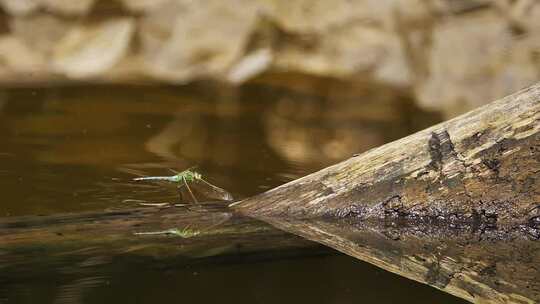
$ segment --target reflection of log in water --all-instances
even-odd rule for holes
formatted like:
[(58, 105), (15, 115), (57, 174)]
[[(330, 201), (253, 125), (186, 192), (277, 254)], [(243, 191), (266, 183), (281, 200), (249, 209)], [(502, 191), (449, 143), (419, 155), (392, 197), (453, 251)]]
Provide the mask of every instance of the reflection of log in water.
[[(198, 266), (226, 262), (241, 262), (309, 255), (316, 255), (329, 252), (323, 246), (282, 231), (262, 222), (232, 213), (222, 203), (173, 208), (144, 208), (47, 216), (26, 216), (0, 219), (0, 304), (5, 302), (11, 293), (16, 302), (20, 291), (31, 290), (33, 295), (39, 294), (39, 282), (55, 282), (49, 289), (55, 291), (55, 303), (83, 303), (83, 296), (92, 289), (105, 285), (115, 271), (128, 269), (133, 274), (136, 269), (142, 271), (158, 268), (172, 268), (180, 271), (187, 266)], [(137, 235), (135, 233), (151, 233), (159, 231), (169, 231), (178, 233)]]
[[(0, 274), (0, 283), (6, 274), (16, 275), (32, 275), (36, 266), (51, 268), (71, 267), (75, 269), (92, 265), (101, 265), (124, 259), (137, 260), (172, 260), (176, 263), (194, 262), (194, 260), (206, 257), (271, 252), (287, 255), (299, 249), (319, 247), (317, 244), (279, 230), (259, 221), (231, 213), (225, 206), (211, 204), (204, 206), (190, 206), (190, 208), (145, 208), (111, 211), (49, 216), (31, 216), (0, 219)], [(163, 234), (135, 235), (139, 232), (151, 232), (172, 230), (178, 228), (179, 234)]]
[(537, 303), (540, 299), (540, 242), (531, 240), (518, 231), (501, 233), (498, 229), (476, 230), (469, 226), (449, 226), (444, 223), (430, 222), (425, 223), (397, 221), (390, 220), (373, 223), (360, 223), (349, 220), (289, 220), (277, 218), (265, 218), (268, 222), (280, 228), (321, 243), (390, 271), (414, 280), (428, 284), (449, 293), (476, 303), (487, 301), (495, 303)]

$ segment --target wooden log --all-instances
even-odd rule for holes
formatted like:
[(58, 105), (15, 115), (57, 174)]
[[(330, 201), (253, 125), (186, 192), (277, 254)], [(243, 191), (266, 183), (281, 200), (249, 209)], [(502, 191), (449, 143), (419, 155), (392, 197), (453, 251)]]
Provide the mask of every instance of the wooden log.
[(256, 217), (288, 231), (322, 243), (353, 256), (409, 278), (428, 284), (473, 302), (516, 303), (540, 303), (540, 177), (540, 83), (517, 93), (451, 120), (372, 150), (320, 171), (232, 205), (233, 208), (247, 215)]
[(525, 223), (532, 220), (539, 214), (540, 191), (540, 143), (540, 83), (520, 92), (451, 120), (372, 150), (325, 169), (232, 205), (244, 213), (251, 215), (275, 215), (291, 217), (315, 217), (328, 216), (340, 218), (350, 216), (364, 218), (394, 216), (409, 216), (454, 217), (460, 220), (473, 220), (477, 218), (498, 223)]

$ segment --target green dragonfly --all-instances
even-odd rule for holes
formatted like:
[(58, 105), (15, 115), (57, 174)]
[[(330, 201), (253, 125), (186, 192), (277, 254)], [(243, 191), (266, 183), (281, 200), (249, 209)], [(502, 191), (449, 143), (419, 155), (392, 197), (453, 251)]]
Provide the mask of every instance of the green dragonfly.
[(226, 201), (233, 201), (233, 196), (225, 190), (210, 183), (204, 179), (201, 174), (191, 168), (181, 172), (177, 172), (171, 169), (169, 169), (176, 174), (172, 176), (151, 176), (134, 178), (133, 181), (155, 181), (168, 182), (177, 184), (179, 189), (185, 187), (195, 203), (199, 203), (190, 187), (193, 187), (196, 191), (201, 193), (208, 198)]

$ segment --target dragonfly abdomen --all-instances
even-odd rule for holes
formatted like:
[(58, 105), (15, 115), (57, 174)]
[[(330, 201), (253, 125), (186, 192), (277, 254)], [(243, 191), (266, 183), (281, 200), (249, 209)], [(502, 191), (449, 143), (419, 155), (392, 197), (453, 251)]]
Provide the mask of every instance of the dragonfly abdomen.
[(174, 181), (171, 177), (167, 176), (154, 176), (150, 177), (140, 177), (132, 179), (135, 181), (169, 181), (174, 182)]

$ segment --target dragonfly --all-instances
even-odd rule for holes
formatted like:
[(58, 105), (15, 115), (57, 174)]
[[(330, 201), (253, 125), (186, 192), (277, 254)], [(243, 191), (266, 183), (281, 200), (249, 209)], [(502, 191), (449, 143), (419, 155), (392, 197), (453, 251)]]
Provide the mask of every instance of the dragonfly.
[(191, 188), (192, 186), (196, 191), (201, 193), (208, 198), (226, 201), (232, 201), (233, 197), (230, 193), (223, 189), (212, 184), (204, 179), (201, 174), (193, 170), (196, 167), (193, 167), (180, 172), (169, 169), (176, 175), (168, 176), (155, 176), (139, 177), (132, 179), (135, 181), (159, 181), (177, 184), (180, 190), (183, 186), (187, 190), (194, 202), (199, 203)]

